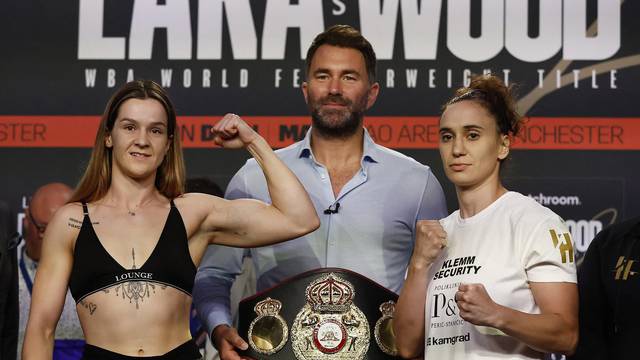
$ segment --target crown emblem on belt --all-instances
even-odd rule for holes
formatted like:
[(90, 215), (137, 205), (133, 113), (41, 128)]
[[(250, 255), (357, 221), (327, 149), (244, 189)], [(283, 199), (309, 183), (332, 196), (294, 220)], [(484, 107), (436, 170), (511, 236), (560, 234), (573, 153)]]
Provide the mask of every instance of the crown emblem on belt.
[(354, 302), (355, 294), (355, 289), (352, 283), (333, 272), (329, 272), (310, 282), (305, 291), (306, 303), (297, 314), (292, 327), (292, 346), (295, 357), (299, 360), (318, 360), (322, 359), (349, 360), (363, 360), (369, 347), (370, 332), (369, 325), (366, 317)]
[(395, 310), (395, 303), (392, 301), (386, 301), (388, 302), (382, 303), (379, 307), (380, 311), (384, 317), (393, 317)]
[(273, 316), (278, 315), (282, 307), (282, 303), (280, 301), (267, 297), (266, 299), (257, 303), (254, 308), (255, 313), (259, 316)]
[(250, 324), (248, 334), (248, 341), (251, 348), (255, 351), (261, 354), (270, 355), (275, 353), (282, 349), (287, 341), (288, 337), (288, 327), (285, 320), (279, 314), (283, 304), (278, 300), (269, 297), (257, 303), (254, 307), (254, 311), (258, 315)]
[(328, 276), (320, 278), (309, 284), (306, 290), (306, 296), (307, 302), (314, 311), (326, 313), (327, 312), (336, 312), (340, 313), (349, 311), (355, 295), (355, 290), (352, 284), (331, 272)]

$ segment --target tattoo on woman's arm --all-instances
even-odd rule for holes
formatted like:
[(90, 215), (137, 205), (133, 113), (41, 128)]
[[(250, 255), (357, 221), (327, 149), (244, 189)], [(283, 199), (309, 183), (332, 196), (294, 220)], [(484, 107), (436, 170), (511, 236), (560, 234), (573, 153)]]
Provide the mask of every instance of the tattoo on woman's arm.
[(78, 220), (74, 218), (69, 218), (68, 221), (68, 226), (73, 228), (80, 229), (82, 224), (82, 221)]
[[(69, 227), (77, 229), (81, 229), (81, 227), (83, 223), (83, 221), (73, 218), (68, 218), (68, 225)], [(93, 224), (91, 225), (98, 225), (101, 223), (96, 221), (91, 223)]]

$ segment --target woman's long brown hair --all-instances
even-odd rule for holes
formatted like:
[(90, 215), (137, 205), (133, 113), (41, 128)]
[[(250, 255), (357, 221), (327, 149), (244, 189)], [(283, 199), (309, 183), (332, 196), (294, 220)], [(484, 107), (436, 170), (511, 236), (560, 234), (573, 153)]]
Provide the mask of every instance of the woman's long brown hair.
[(102, 199), (106, 194), (111, 184), (112, 168), (112, 149), (106, 147), (105, 140), (112, 130), (121, 105), (128, 99), (154, 99), (161, 103), (167, 115), (168, 124), (168, 136), (171, 143), (165, 158), (157, 170), (155, 182), (156, 188), (167, 198), (172, 199), (184, 193), (185, 179), (185, 170), (180, 138), (177, 126), (175, 110), (165, 90), (155, 82), (148, 80), (140, 80), (127, 83), (112, 96), (107, 105), (99, 126), (89, 163), (69, 202), (92, 202)]

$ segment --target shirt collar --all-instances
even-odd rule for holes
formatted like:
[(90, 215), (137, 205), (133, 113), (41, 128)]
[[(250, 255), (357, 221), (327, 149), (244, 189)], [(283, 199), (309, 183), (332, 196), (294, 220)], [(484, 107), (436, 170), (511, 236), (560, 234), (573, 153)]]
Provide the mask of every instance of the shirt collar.
[(38, 262), (30, 258), (26, 252), (26, 247), (25, 245), (22, 249), (22, 258), (28, 271), (30, 272), (30, 275), (34, 275), (33, 274), (37, 268), (38, 264)]
[[(378, 163), (377, 148), (375, 143), (369, 134), (366, 128), (364, 128), (363, 147), (363, 155), (361, 161), (363, 166), (365, 162)], [(309, 128), (304, 138), (301, 142), (298, 152), (298, 158), (313, 158), (312, 154), (311, 143), (311, 132), (312, 128)]]

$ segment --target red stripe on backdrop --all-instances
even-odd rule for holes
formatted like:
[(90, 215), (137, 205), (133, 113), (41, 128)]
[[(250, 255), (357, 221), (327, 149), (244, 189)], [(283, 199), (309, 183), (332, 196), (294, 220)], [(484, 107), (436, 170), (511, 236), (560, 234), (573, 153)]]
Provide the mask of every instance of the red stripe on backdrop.
[[(557, 118), (537, 117), (527, 118), (520, 135), (515, 139), (514, 148), (519, 149), (585, 150), (640, 150), (640, 118)], [(100, 120), (100, 116), (0, 116), (0, 147), (52, 148), (61, 147), (65, 148), (72, 147), (86, 148), (93, 146), (96, 130)], [(438, 117), (366, 117), (365, 125), (374, 139), (380, 144), (391, 148), (406, 149), (436, 149), (438, 141)], [(284, 147), (299, 139), (308, 128), (310, 121), (309, 116), (247, 116), (246, 120), (275, 147)], [(205, 148), (214, 147), (210, 133), (210, 127), (222, 116), (184, 116), (178, 118), (184, 148)]]

